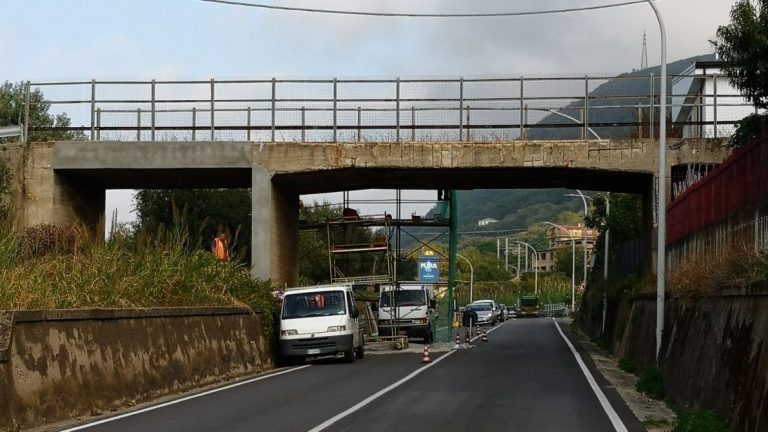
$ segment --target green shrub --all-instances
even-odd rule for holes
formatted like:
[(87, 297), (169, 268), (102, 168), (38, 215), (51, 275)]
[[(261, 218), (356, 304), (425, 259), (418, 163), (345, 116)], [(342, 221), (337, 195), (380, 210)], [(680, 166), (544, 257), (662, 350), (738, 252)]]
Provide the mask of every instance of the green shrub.
[(3, 284), (0, 294), (0, 310), (96, 308), (132, 308), (198, 306), (244, 306), (263, 311), (265, 334), (271, 334), (273, 312), (275, 305), (270, 281), (253, 280), (246, 265), (233, 261), (222, 261), (215, 258), (208, 252), (191, 245), (183, 227), (170, 230), (162, 230), (153, 235), (143, 234), (133, 237), (115, 236), (107, 242), (83, 229), (42, 226), (0, 235), (0, 279)]
[(673, 432), (729, 432), (730, 430), (727, 421), (712, 411), (699, 409), (692, 409), (682, 412), (678, 417), (678, 421)]
[(635, 363), (631, 358), (625, 358), (627, 357), (620, 359), (618, 364), (619, 368), (626, 372), (633, 374), (637, 374), (637, 367)]
[(644, 370), (640, 375), (636, 384), (636, 389), (640, 392), (645, 394), (654, 399), (663, 399), (665, 396), (665, 392), (663, 378), (663, 374), (660, 369), (653, 367)]

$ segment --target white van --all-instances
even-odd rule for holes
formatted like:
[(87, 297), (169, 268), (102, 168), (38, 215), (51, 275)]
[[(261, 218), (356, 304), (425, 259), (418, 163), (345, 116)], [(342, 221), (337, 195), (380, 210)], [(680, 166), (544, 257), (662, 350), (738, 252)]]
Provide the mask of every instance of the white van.
[(356, 307), (351, 285), (322, 285), (285, 290), (280, 317), (280, 337), (279, 341), (280, 351), (283, 360), (302, 360), (307, 358), (342, 354), (346, 362), (354, 362), (355, 358), (364, 358), (364, 343), (363, 330), (358, 322), (359, 313)]
[(423, 338), (424, 343), (431, 343), (434, 339), (434, 323), (437, 316), (435, 309), (436, 304), (434, 294), (434, 289), (433, 285), (409, 284), (402, 284), (397, 288), (390, 285), (381, 287), (378, 309), (378, 326), (379, 334), (383, 336), (392, 336), (396, 331), (409, 337)]

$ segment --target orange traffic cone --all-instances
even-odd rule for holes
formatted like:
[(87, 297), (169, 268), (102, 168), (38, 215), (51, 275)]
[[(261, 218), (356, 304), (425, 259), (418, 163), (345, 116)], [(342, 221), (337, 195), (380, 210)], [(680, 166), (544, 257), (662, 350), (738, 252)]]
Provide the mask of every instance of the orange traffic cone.
[(430, 357), (429, 356), (429, 352), (428, 345), (425, 345), (424, 347), (422, 363), (430, 363), (431, 361)]
[(482, 335), (482, 339), (480, 339), (484, 342), (488, 342), (488, 340), (487, 333), (485, 328), (483, 328)]

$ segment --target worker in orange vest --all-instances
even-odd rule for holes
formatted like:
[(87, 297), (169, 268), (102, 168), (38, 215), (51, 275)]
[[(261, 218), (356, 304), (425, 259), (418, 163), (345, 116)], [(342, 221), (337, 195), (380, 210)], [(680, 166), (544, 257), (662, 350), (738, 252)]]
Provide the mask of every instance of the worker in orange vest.
[(212, 246), (212, 251), (215, 257), (222, 260), (229, 260), (229, 252), (226, 237), (224, 233), (219, 233), (217, 237), (215, 237)]

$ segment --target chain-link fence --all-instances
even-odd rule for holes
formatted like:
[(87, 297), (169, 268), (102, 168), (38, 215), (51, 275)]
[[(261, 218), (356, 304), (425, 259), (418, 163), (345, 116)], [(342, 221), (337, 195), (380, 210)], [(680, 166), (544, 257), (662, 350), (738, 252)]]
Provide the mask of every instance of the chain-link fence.
[[(659, 110), (659, 76), (632, 74), (614, 76), (557, 76), (485, 78), (256, 80), (153, 81), (99, 81), (27, 83), (27, 93), (38, 89), (45, 95), (42, 102), (27, 101), (28, 108), (34, 110), (34, 104), (46, 104), (53, 115), (65, 113), (72, 120), (69, 125), (41, 126), (24, 121), (30, 131), (65, 131), (82, 133), (87, 139), (133, 141), (158, 140), (227, 140), (313, 142), (491, 141), (522, 139), (641, 138), (658, 136)], [(683, 137), (715, 137), (731, 131), (734, 123), (754, 109), (737, 94), (726, 94), (717, 75), (670, 76), (672, 88), (667, 116), (670, 121), (668, 135)]]

